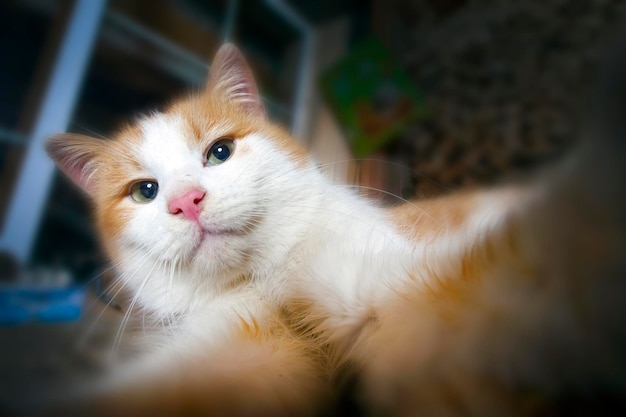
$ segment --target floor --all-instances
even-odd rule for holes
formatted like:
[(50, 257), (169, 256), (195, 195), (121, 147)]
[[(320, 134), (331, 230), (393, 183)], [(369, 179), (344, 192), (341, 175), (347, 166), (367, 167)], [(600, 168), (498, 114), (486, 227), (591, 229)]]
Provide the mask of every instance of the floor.
[(47, 324), (33, 323), (11, 326), (0, 326), (0, 415), (6, 415), (7, 411), (26, 404), (31, 404), (40, 394), (75, 378), (88, 377), (101, 371), (107, 362), (122, 318), (122, 313), (105, 305), (92, 294), (85, 299), (83, 316), (78, 321), (56, 324)]

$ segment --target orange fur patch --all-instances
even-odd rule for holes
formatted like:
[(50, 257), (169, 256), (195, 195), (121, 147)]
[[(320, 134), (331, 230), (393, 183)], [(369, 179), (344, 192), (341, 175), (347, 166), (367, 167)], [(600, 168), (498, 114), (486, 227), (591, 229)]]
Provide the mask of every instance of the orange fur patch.
[(408, 235), (415, 239), (422, 239), (431, 236), (435, 236), (441, 233), (459, 228), (467, 219), (469, 215), (473, 212), (476, 204), (476, 196), (468, 192), (427, 200), (413, 201), (387, 209), (389, 214), (401, 233)]

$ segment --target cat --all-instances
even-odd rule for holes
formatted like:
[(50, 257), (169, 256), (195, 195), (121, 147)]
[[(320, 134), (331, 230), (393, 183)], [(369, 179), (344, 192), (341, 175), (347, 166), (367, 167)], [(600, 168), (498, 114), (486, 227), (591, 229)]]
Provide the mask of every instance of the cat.
[[(610, 375), (614, 367), (623, 371), (621, 308), (626, 207), (617, 178), (624, 178), (624, 145), (615, 137), (585, 142), (573, 156), (532, 180), (386, 208), (362, 198), (350, 187), (328, 180), (309, 153), (283, 129), (268, 120), (250, 69), (236, 47), (227, 43), (217, 51), (205, 91), (173, 102), (165, 111), (143, 117), (106, 141), (74, 134), (59, 134), (47, 141), (47, 150), (59, 168), (91, 197), (102, 243), (121, 284), (133, 293), (128, 309), (141, 311), (156, 322), (170, 323), (166, 333), (146, 344), (142, 356), (114, 370), (75, 410), (100, 415), (300, 415), (325, 413), (347, 397), (354, 413), (394, 415), (527, 415), (559, 409), (562, 400), (593, 398), (597, 391), (617, 399), (624, 382)], [(612, 126), (619, 117), (611, 112), (598, 126)]]
[(119, 367), (97, 384), (94, 393), (81, 391), (85, 404), (77, 398), (77, 413), (120, 415), (175, 415), (204, 410), (216, 415), (283, 415), (308, 414), (318, 410), (328, 392), (320, 347), (311, 337), (294, 332), (278, 299), (284, 267), (294, 268), (292, 254), (315, 220), (306, 206), (315, 194), (307, 176), (299, 177), (299, 172), (316, 172), (316, 167), (304, 151), (281, 129), (268, 122), (249, 68), (237, 48), (226, 44), (215, 55), (206, 91), (174, 103), (165, 112), (153, 114), (121, 130), (113, 140), (100, 140), (73, 134), (56, 135), (49, 140), (46, 148), (63, 172), (91, 197), (101, 241), (122, 286), (133, 293), (127, 311), (137, 310), (151, 321), (167, 323), (168, 335), (149, 340), (145, 356)]

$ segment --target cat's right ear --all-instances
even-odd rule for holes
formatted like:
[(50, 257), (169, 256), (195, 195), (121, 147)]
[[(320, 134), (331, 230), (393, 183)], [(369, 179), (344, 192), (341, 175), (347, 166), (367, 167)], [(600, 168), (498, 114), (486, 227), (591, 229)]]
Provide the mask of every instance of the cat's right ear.
[(94, 175), (98, 168), (98, 162), (101, 158), (105, 144), (103, 140), (93, 138), (77, 134), (65, 133), (52, 136), (47, 141), (45, 146), (48, 154), (54, 161), (59, 169), (78, 186), (91, 196), (95, 193)]
[(246, 113), (265, 118), (266, 114), (253, 74), (244, 57), (237, 47), (230, 43), (226, 43), (220, 47), (216, 54), (212, 64), (207, 89), (213, 94), (217, 94), (229, 101), (237, 103)]

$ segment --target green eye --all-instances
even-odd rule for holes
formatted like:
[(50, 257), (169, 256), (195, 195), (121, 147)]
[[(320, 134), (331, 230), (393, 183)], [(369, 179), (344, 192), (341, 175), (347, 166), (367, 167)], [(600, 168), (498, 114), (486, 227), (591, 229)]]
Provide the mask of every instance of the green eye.
[(208, 164), (213, 165), (218, 165), (224, 162), (229, 159), (232, 154), (234, 150), (234, 141), (229, 138), (225, 138), (219, 140), (211, 146), (207, 154), (207, 160)]
[(130, 189), (130, 195), (132, 199), (136, 202), (141, 203), (147, 203), (154, 199), (158, 192), (158, 186), (157, 182), (153, 181), (140, 181), (133, 184)]

